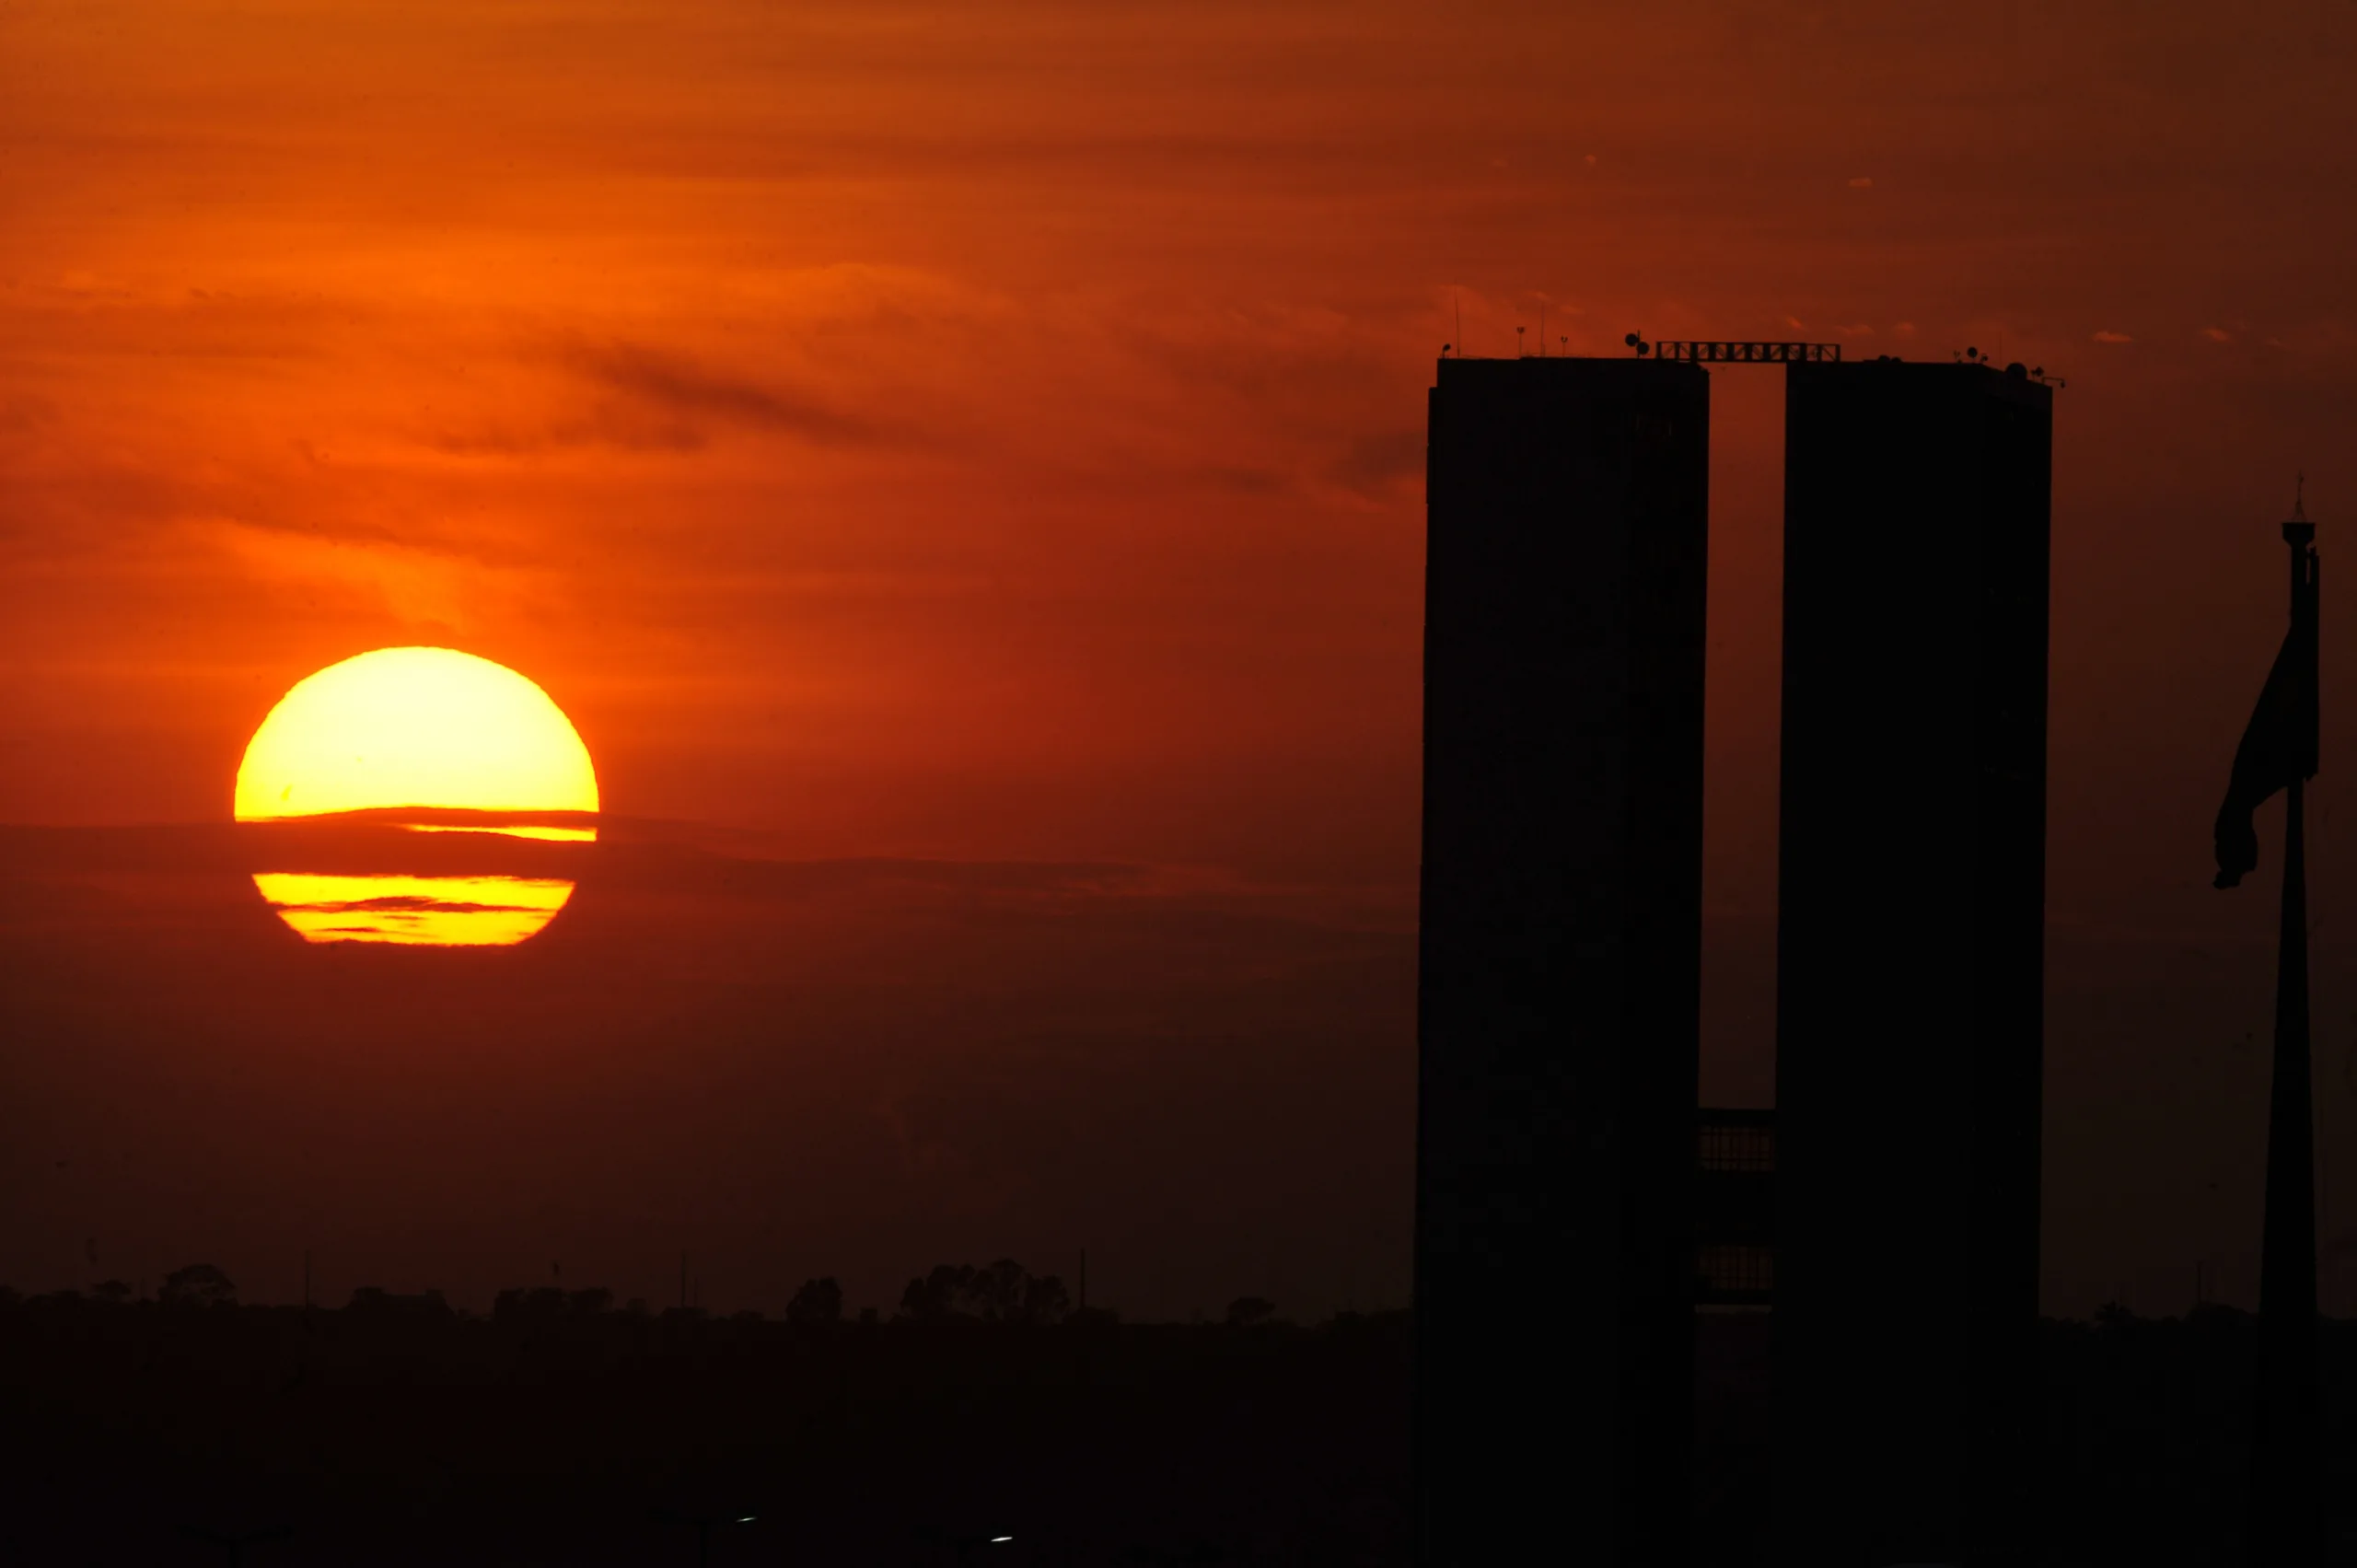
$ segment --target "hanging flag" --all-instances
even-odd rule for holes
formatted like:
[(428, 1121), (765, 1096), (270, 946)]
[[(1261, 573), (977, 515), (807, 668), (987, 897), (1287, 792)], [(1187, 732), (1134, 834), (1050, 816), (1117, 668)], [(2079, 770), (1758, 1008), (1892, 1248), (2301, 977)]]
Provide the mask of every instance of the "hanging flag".
[(2295, 780), (2310, 779), (2316, 773), (2319, 738), (2316, 621), (2317, 574), (2315, 552), (2305, 550), (2302, 581), (2295, 586), (2292, 622), (2235, 754), (2229, 786), (2214, 824), (2217, 889), (2233, 888), (2258, 865), (2258, 855), (2253, 816), (2258, 807)]

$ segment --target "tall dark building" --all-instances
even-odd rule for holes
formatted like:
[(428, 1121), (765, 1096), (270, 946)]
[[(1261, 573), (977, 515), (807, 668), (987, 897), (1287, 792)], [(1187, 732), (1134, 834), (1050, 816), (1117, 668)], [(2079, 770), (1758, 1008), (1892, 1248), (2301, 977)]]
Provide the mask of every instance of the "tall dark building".
[(1778, 1516), (1790, 1561), (1845, 1568), (1914, 1562), (2005, 1563), (2033, 1560), (2039, 1406), (2037, 1378), (2051, 391), (2013, 368), (1873, 361), (1792, 366), (1788, 373), (1778, 1000), (1775, 1395), (1779, 1407)]
[(1483, 1568), (1540, 1557), (1605, 1565), (1682, 1562), (1689, 1532), (1709, 380), (1699, 366), (1633, 359), (1442, 360), (1430, 399), (1415, 1307), (1419, 1560), (1430, 1568)]

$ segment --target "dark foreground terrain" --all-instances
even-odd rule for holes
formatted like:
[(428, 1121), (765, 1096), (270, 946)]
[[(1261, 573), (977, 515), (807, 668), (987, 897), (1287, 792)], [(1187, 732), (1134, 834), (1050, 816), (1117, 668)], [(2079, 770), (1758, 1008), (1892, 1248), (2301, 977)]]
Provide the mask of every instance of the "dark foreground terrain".
[(0, 1562), (32, 1563), (225, 1563), (229, 1551), (190, 1533), (288, 1532), (244, 1549), (250, 1568), (324, 1564), (686, 1564), (699, 1562), (698, 1518), (709, 1519), (711, 1563), (1402, 1562), (1404, 1558), (1409, 1334), (1399, 1317), (1347, 1318), (1314, 1329), (980, 1323), (791, 1325), (773, 1319), (562, 1311), (469, 1318), (431, 1310), (104, 1306), (47, 1298), (0, 1310), (0, 1392), (10, 1412), (0, 1463)]
[[(236, 1536), (251, 1568), (327, 1564), (833, 1564), (1407, 1563), (1410, 1330), (1404, 1315), (1349, 1316), (1318, 1326), (923, 1323), (792, 1325), (773, 1319), (598, 1310), (543, 1295), (538, 1308), (473, 1318), (416, 1302), (331, 1310), (115, 1303), (57, 1295), (0, 1306), (0, 1562), (226, 1564)], [(2249, 1426), (2250, 1319), (2214, 1308), (2189, 1318), (2046, 1325), (2052, 1562), (2223, 1564), (2238, 1562)], [(1770, 1479), (1768, 1317), (1700, 1318), (1696, 1562), (1707, 1565), (1764, 1562)], [(2346, 1400), (2357, 1332), (2328, 1324), (2328, 1476), (2338, 1532), (2349, 1536), (2356, 1466)]]
[[(2180, 1318), (2146, 1319), (2107, 1307), (2094, 1324), (2049, 1321), (2042, 1326), (2049, 1412), (2048, 1504), (2058, 1563), (2090, 1568), (2112, 1562), (2232, 1567), (2244, 1562), (2256, 1363), (2256, 1321), (2248, 1313), (2210, 1306)], [(2332, 1563), (2357, 1559), (2357, 1321), (2327, 1319), (2321, 1326), (2324, 1512)]]
[[(2039, 1332), (2047, 1414), (2041, 1461), (2043, 1532), (2022, 1561), (2065, 1568), (2112, 1568), (2121, 1563), (2228, 1568), (2243, 1563), (2251, 1440), (2257, 1325), (2247, 1313), (2211, 1306), (2181, 1318), (2148, 1319), (2107, 1307), (2094, 1323), (2046, 1320)], [(1767, 1526), (1775, 1465), (1769, 1387), (1771, 1319), (1765, 1316), (1700, 1319), (1696, 1564), (1701, 1568), (1771, 1562)], [(2333, 1563), (2357, 1562), (2357, 1323), (2329, 1320), (2321, 1325), (2325, 1514)]]

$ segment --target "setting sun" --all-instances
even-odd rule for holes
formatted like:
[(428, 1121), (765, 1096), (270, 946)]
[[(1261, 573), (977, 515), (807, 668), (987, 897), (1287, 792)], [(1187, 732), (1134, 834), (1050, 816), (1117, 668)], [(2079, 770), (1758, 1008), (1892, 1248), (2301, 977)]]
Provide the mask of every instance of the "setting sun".
[[(589, 754), (568, 718), (536, 683), (500, 664), (450, 649), (399, 646), (364, 654), (315, 673), (291, 689), (253, 734), (238, 773), (233, 814), (239, 822), (279, 822), (362, 813), (395, 828), (422, 832), (468, 831), (557, 841), (593, 841), (599, 796)], [(571, 881), (541, 877), (319, 875), (277, 865), (257, 873), (256, 884), (281, 918), (310, 942), (360, 941), (436, 946), (510, 945), (536, 935), (568, 900)], [(590, 822), (557, 824), (527, 819), (578, 813)]]
[(290, 690), (254, 733), (238, 773), (234, 810), (239, 821), (398, 807), (460, 807), (486, 811), (597, 811), (598, 791), (589, 754), (569, 720), (537, 684), (499, 664), (451, 649), (400, 646), (366, 653), (315, 673)]

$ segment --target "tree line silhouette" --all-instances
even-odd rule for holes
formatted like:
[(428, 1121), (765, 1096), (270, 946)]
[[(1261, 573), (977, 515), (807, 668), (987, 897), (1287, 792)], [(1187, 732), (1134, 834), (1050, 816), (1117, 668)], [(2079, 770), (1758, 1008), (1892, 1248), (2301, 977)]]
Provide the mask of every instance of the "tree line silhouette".
[(621, 1300), (614, 1290), (546, 1278), (463, 1308), (441, 1293), (365, 1286), (316, 1304), (244, 1302), (227, 1271), (200, 1262), (134, 1286), (0, 1294), (0, 1384), (15, 1403), (0, 1434), (0, 1561), (220, 1561), (226, 1541), (251, 1541), (250, 1565), (566, 1562), (584, 1568), (696, 1560), (708, 1534), (713, 1562), (772, 1560), (1088, 1568), (1147, 1562), (1396, 1564), (1405, 1539), (1408, 1330), (1404, 1313), (1284, 1325), (1267, 1298), (1247, 1295), (1208, 1322), (1126, 1322), (1100, 1306), (1082, 1311), (1062, 1280), (1003, 1259), (928, 1267), (864, 1311), (835, 1276), (815, 1276), (762, 1313)]
[[(969, 1324), (1021, 1327), (1117, 1323), (1120, 1314), (1107, 1307), (1077, 1307), (1060, 1275), (1034, 1275), (1013, 1259), (1002, 1259), (984, 1264), (942, 1263), (908, 1281), (891, 1322), (917, 1325)], [(644, 1297), (620, 1303), (610, 1288), (543, 1285), (499, 1290), (489, 1315), (494, 1322), (552, 1322), (609, 1316), (656, 1317)], [(237, 1284), (221, 1267), (200, 1261), (167, 1273), (153, 1297), (157, 1307), (177, 1311), (238, 1306)], [(405, 1295), (367, 1284), (353, 1290), (344, 1309), (362, 1315), (464, 1316), (437, 1289)], [(845, 1295), (837, 1277), (806, 1279), (787, 1302), (782, 1319), (795, 1327), (823, 1328), (845, 1322)], [(132, 1305), (137, 1293), (130, 1283), (110, 1278), (82, 1291), (64, 1289), (29, 1297), (0, 1284), (0, 1307), (31, 1302), (57, 1306), (83, 1303), (102, 1307)], [(1251, 1328), (1278, 1323), (1276, 1304), (1262, 1296), (1246, 1295), (1228, 1303), (1222, 1322), (1230, 1327)], [(668, 1308), (663, 1315), (705, 1316), (703, 1308)], [(861, 1321), (879, 1321), (876, 1308), (865, 1308)], [(759, 1312), (739, 1311), (737, 1318), (761, 1318)]]

